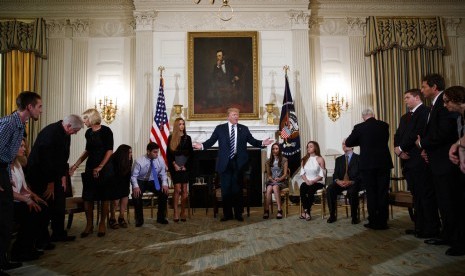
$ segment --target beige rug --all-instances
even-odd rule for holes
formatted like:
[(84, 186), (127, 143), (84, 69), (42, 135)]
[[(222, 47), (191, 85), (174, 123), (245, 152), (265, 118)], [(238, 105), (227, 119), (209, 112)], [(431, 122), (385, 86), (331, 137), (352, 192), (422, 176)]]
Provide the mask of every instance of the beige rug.
[[(333, 224), (329, 224), (318, 216), (319, 211), (314, 209), (314, 219), (309, 222), (297, 219), (297, 207), (291, 207), (291, 216), (281, 220), (274, 219), (262, 220), (262, 208), (252, 208), (251, 218), (246, 218), (244, 222), (230, 221), (222, 223), (214, 219), (211, 210), (206, 217), (204, 209), (197, 209), (195, 215), (185, 223), (174, 223), (170, 220), (170, 225), (161, 225), (154, 223), (146, 209), (146, 224), (140, 228), (136, 228), (131, 223), (128, 229), (108, 230), (105, 237), (99, 238), (94, 234), (86, 239), (77, 238), (75, 242), (58, 243), (55, 250), (49, 251), (37, 261), (26, 263), (23, 267), (9, 272), (13, 275), (415, 275), (465, 275), (465, 257), (449, 257), (444, 254), (447, 246), (430, 246), (412, 236), (403, 235), (404, 229), (413, 227), (404, 209), (395, 209), (395, 218), (389, 222), (390, 229), (385, 231), (376, 231), (364, 229), (363, 223), (353, 226), (341, 211), (343, 217)], [(84, 214), (77, 214), (70, 233), (77, 236), (84, 228)]]

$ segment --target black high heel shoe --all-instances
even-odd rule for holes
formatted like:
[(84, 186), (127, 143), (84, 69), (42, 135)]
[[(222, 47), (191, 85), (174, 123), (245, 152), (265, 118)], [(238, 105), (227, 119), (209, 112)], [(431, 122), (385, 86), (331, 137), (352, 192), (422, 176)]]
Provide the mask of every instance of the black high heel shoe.
[(89, 235), (93, 233), (93, 226), (89, 231), (85, 231), (80, 234), (81, 239), (82, 238), (85, 238), (89, 236)]

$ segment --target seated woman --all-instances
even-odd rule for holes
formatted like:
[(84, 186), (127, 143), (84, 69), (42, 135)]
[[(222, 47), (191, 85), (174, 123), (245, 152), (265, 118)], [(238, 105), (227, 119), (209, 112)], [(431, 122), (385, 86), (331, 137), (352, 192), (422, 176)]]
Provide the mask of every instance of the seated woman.
[(263, 219), (269, 219), (269, 208), (272, 198), (272, 193), (274, 193), (278, 208), (277, 215), (276, 219), (282, 219), (283, 215), (282, 212), (281, 197), (280, 193), (282, 188), (287, 188), (287, 180), (288, 162), (286, 158), (282, 156), (282, 153), (278, 143), (274, 143), (272, 146), (270, 157), (266, 162), (265, 167), (267, 176), (266, 191), (266, 196), (265, 209)]
[(316, 191), (324, 187), (325, 161), (320, 153), (320, 148), (318, 143), (314, 141), (310, 141), (307, 145), (307, 153), (302, 159), (301, 169), (300, 174), (304, 182), (300, 185), (300, 194), (301, 200), (303, 207), (303, 211), (301, 214), (300, 219), (311, 220), (311, 208), (314, 202), (314, 195)]
[[(113, 166), (115, 169), (115, 174), (113, 178), (115, 198), (118, 198), (113, 201), (110, 207), (110, 215), (109, 224), (112, 229), (118, 229), (119, 227), (126, 228), (128, 227), (127, 223), (124, 218), (124, 213), (126, 212), (128, 203), (128, 198), (130, 191), (130, 182), (131, 170), (133, 161), (132, 154), (132, 148), (128, 145), (122, 143), (112, 155), (110, 162), (112, 162)], [(119, 209), (119, 216), (117, 221), (116, 219), (116, 215), (114, 210)]]
[(19, 226), (17, 236), (12, 248), (11, 259), (18, 262), (35, 260), (42, 254), (35, 249), (35, 244), (40, 235), (47, 226), (47, 213), (46, 209), (47, 203), (29, 189), (26, 183), (22, 167), (26, 165), (27, 160), (25, 157), (26, 146), (24, 138), (14, 161), (11, 166), (11, 173), (13, 190), (14, 204), (14, 220)]

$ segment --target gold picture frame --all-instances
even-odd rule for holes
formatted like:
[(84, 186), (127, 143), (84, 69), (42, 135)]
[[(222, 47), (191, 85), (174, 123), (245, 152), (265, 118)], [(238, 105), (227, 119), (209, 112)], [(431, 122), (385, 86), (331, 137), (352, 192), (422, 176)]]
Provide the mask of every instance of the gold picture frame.
[[(254, 31), (234, 31), (230, 32), (188, 32), (188, 120), (224, 120), (228, 107), (235, 107), (239, 109), (241, 119), (259, 119), (258, 78), (258, 48), (257, 44), (258, 32)], [(223, 57), (222, 61), (218, 56)]]

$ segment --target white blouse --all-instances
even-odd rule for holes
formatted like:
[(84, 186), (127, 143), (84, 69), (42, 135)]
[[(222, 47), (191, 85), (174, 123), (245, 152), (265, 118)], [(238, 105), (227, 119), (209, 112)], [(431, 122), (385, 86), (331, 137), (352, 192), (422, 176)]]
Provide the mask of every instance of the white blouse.
[(317, 183), (321, 183), (323, 184), (325, 183), (324, 170), (320, 166), (317, 160), (317, 156), (310, 156), (310, 157), (307, 161), (303, 167), (301, 167), (300, 176), (301, 176), (305, 175), (307, 179), (311, 180), (314, 179), (319, 176), (323, 178)]
[(20, 164), (16, 163), (15, 163), (11, 171), (12, 179), (14, 183), (12, 188), (14, 192), (27, 196), (31, 196), (28, 190), (26, 189), (28, 188), (26, 182), (23, 170), (22, 169)]

